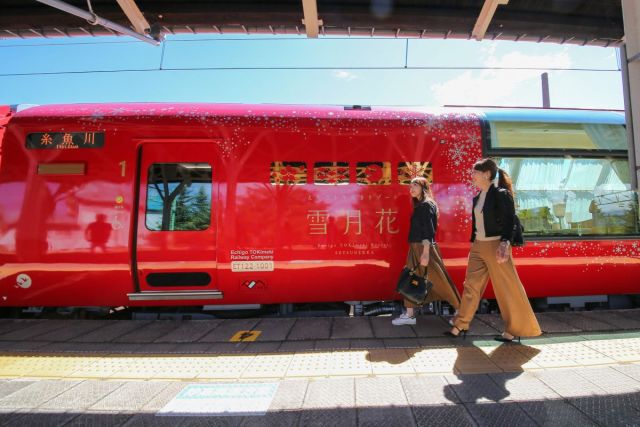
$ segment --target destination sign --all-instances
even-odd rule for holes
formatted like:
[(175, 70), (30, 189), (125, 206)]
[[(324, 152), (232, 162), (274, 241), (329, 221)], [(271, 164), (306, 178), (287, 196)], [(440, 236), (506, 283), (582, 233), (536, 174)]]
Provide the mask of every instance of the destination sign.
[(26, 143), (26, 147), (30, 149), (68, 149), (91, 148), (100, 148), (104, 146), (105, 139), (104, 132), (42, 132), (38, 133), (31, 133), (27, 135)]

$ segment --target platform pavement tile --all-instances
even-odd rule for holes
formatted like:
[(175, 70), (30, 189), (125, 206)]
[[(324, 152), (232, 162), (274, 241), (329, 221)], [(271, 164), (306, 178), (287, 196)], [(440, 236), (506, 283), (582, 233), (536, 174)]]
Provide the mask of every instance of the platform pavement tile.
[(140, 412), (157, 412), (165, 406), (181, 391), (189, 384), (188, 382), (178, 381), (172, 381), (174, 382), (169, 382), (165, 388), (158, 392), (147, 402), (141, 407)]
[(485, 402), (495, 402), (503, 400), (509, 396), (508, 391), (498, 385), (491, 379), (490, 375), (484, 374), (459, 374), (457, 375), (445, 375), (444, 377), (448, 384), (445, 388), (445, 393), (453, 393), (458, 396), (459, 400), (464, 403)]
[(530, 357), (530, 361), (523, 365), (526, 369), (531, 369), (536, 367), (545, 368), (554, 368), (571, 367), (577, 364), (575, 361), (559, 352), (555, 351), (551, 345), (529, 345), (527, 346), (520, 346), (517, 350), (522, 353), (527, 357)]
[(108, 342), (131, 332), (151, 323), (151, 321), (141, 320), (111, 320), (107, 325), (99, 329), (90, 332), (83, 335), (72, 338), (70, 341), (75, 342)]
[(308, 386), (309, 380), (303, 379), (287, 379), (279, 381), (278, 388), (272, 400), (269, 408), (269, 412), (286, 411), (297, 411), (302, 407)]
[(572, 405), (562, 400), (533, 400), (518, 402), (518, 405), (539, 425), (545, 427), (557, 426), (576, 427), (594, 427), (598, 425), (592, 420), (587, 417)]
[(613, 394), (636, 393), (640, 392), (640, 382), (611, 367), (599, 367), (597, 368), (581, 368), (573, 370), (579, 374), (579, 375), (593, 383), (604, 390), (608, 393)]
[(123, 425), (135, 415), (127, 413), (116, 413), (106, 412), (104, 413), (88, 413), (80, 414), (63, 426), (66, 427), (119, 427)]
[(179, 326), (175, 329), (155, 339), (154, 342), (158, 343), (162, 342), (181, 343), (192, 343), (196, 342), (203, 337), (219, 326), (223, 321), (219, 319), (214, 319), (210, 320), (187, 320), (176, 322)]
[(243, 342), (213, 342), (208, 349), (208, 353), (213, 354), (233, 354), (242, 353), (249, 343)]
[(372, 317), (370, 320), (374, 336), (377, 338), (415, 338), (416, 334), (413, 328), (410, 326), (405, 325), (401, 326), (396, 326), (391, 323), (392, 318), (388, 316), (381, 316), (379, 317)]
[(311, 351), (315, 349), (315, 341), (283, 341), (279, 346), (277, 352), (284, 352), (291, 353), (300, 352)]
[(607, 322), (602, 319), (597, 319), (586, 316), (580, 315), (577, 313), (556, 313), (552, 312), (546, 314), (550, 317), (568, 324), (583, 331), (612, 331), (616, 329), (616, 327), (610, 323)]
[(84, 343), (72, 342), (68, 342), (56, 342), (50, 343), (38, 349), (38, 352), (43, 353), (71, 353), (75, 354), (82, 353), (107, 353), (111, 351), (111, 343)]
[(415, 374), (415, 370), (411, 362), (411, 358), (405, 349), (373, 349), (368, 352), (367, 358), (370, 363), (374, 375), (405, 374)]
[(350, 339), (328, 339), (326, 340), (315, 340), (314, 350), (346, 350), (350, 348)]
[(627, 394), (607, 396), (595, 396), (572, 399), (569, 399), (569, 402), (587, 416), (601, 425), (608, 426), (636, 426), (640, 425), (640, 394), (634, 393), (632, 394)]
[(485, 314), (476, 314), (474, 317), (474, 321), (478, 320), (486, 324), (490, 327), (497, 331), (504, 331), (504, 321), (499, 313), (487, 313)]
[(633, 364), (628, 364), (613, 366), (613, 370), (614, 369), (636, 380), (636, 381), (640, 381), (640, 363), (635, 363)]
[(0, 351), (8, 353), (25, 353), (32, 352), (44, 347), (51, 343), (47, 341), (41, 341), (29, 340), (27, 341), (0, 341)]
[(209, 360), (211, 361), (198, 369), (197, 378), (201, 379), (206, 378), (231, 379), (239, 378), (243, 373), (251, 364), (255, 357), (254, 355), (244, 356), (237, 355), (239, 356), (218, 356)]
[(493, 381), (500, 389), (505, 390), (506, 394), (503, 400), (508, 401), (531, 401), (549, 399), (561, 399), (560, 395), (555, 392), (543, 382), (529, 372), (509, 372), (507, 373), (501, 373), (491, 374), (490, 377)]
[(575, 343), (566, 343), (552, 344), (548, 345), (554, 352), (574, 361), (575, 361), (578, 366), (597, 365), (615, 363), (615, 360), (607, 356), (600, 352), (593, 349), (581, 342), (577, 342)]
[(125, 343), (150, 343), (160, 337), (165, 335), (178, 328), (178, 324), (176, 322), (167, 320), (157, 320), (140, 326), (139, 328), (118, 337), (113, 340), (114, 342)]
[(127, 381), (114, 392), (107, 395), (94, 404), (88, 409), (91, 411), (116, 411), (120, 412), (129, 411), (138, 411), (155, 396), (169, 386), (170, 382), (150, 381)]
[(395, 376), (385, 376), (381, 377), (355, 378), (355, 401), (356, 407), (361, 408), (400, 406), (407, 407), (408, 403), (400, 378)]
[(156, 414), (151, 414), (144, 413), (133, 415), (127, 422), (123, 423), (123, 427), (176, 427), (184, 425), (183, 423), (190, 417), (172, 416), (160, 416)]
[(34, 338), (41, 337), (37, 340), (47, 341), (46, 334), (52, 333), (54, 331), (68, 326), (73, 321), (65, 320), (53, 320), (49, 319), (45, 322), (40, 321), (34, 322), (25, 328), (20, 328), (16, 330), (0, 335), (0, 340), (7, 341), (33, 340)]
[(64, 342), (97, 330), (108, 325), (109, 320), (68, 320), (65, 326), (49, 332), (44, 336), (41, 337), (49, 341), (60, 342)]
[(607, 394), (603, 389), (597, 386), (570, 369), (552, 369), (554, 370), (534, 371), (530, 373), (543, 382), (555, 392), (565, 398), (570, 398), (586, 396), (602, 395)]
[(206, 354), (211, 347), (211, 343), (180, 343), (175, 346), (171, 352), (173, 354), (183, 354), (187, 355), (196, 354)]
[(350, 339), (350, 349), (380, 349), (385, 348), (383, 339), (378, 339), (375, 338), (371, 339)]
[(119, 359), (117, 364), (114, 365), (109, 378), (116, 379), (133, 379), (144, 380), (152, 377), (160, 372), (162, 372), (163, 368), (155, 365), (152, 361), (142, 358), (131, 358), (129, 359)]
[(491, 360), (483, 351), (476, 347), (458, 347), (456, 350), (458, 354), (454, 366), (455, 371), (463, 374), (480, 373), (503, 372), (500, 368), (494, 364)]
[(410, 357), (410, 362), (416, 374), (441, 373), (452, 373), (454, 370), (455, 362), (458, 356), (458, 353), (455, 348), (435, 348), (431, 349), (407, 350), (407, 352)]
[(357, 413), (355, 408), (337, 408), (335, 409), (323, 409), (303, 411), (300, 413), (299, 424), (300, 426), (304, 426), (329, 427), (327, 426), (344, 427), (357, 426)]
[(185, 418), (179, 425), (181, 427), (209, 427), (213, 426), (220, 427), (235, 427), (240, 425), (243, 421), (245, 417), (243, 416), (190, 416)]
[(2, 427), (22, 427), (26, 426), (33, 427), (60, 427), (65, 425), (78, 415), (74, 413), (58, 412), (53, 412), (49, 411), (43, 412), (30, 410), (28, 411), (18, 411), (14, 413), (10, 420), (2, 424)]
[(362, 350), (360, 351), (336, 351), (332, 353), (331, 358), (328, 375), (332, 376), (347, 375), (353, 376), (368, 375), (372, 375), (372, 369), (371, 364), (367, 358), (367, 350)]
[(165, 357), (157, 361), (156, 365), (158, 368), (150, 378), (167, 380), (170, 379), (179, 379), (177, 380), (193, 379), (197, 377), (201, 372), (213, 363), (215, 359), (211, 359), (200, 357)]
[(46, 376), (59, 378), (69, 374), (75, 370), (76, 360), (58, 356), (16, 356), (12, 362), (0, 368), (0, 375), (6, 376), (35, 377)]
[(386, 348), (392, 349), (395, 348), (419, 348), (420, 346), (418, 338), (385, 338), (383, 340)]
[[(13, 380), (2, 380), (0, 383), (0, 399), (10, 395), (15, 392), (33, 383), (35, 381)], [(0, 364), (2, 363), (0, 360)]]
[(263, 416), (245, 416), (240, 426), (243, 427), (294, 427), (299, 425), (300, 413), (291, 411), (280, 411), (276, 412), (268, 412)]
[(465, 406), (477, 424), (481, 426), (490, 426), (494, 427), (501, 426), (510, 427), (514, 426), (523, 427), (536, 426), (536, 424), (518, 404), (514, 402), (501, 402), (499, 403), (466, 403)]
[(417, 318), (416, 325), (412, 325), (411, 327), (414, 331), (417, 337), (438, 337), (442, 336), (443, 332), (451, 328), (443, 317), (432, 315), (419, 315)]
[(530, 347), (519, 345), (508, 345), (488, 346), (477, 347), (486, 354), (490, 361), (504, 372), (521, 372), (527, 369), (535, 369), (540, 367), (530, 360), (537, 354), (538, 350)]
[(306, 340), (329, 339), (331, 335), (331, 327), (332, 319), (328, 318), (297, 318), (286, 339), (287, 341), (302, 340)]
[(366, 316), (361, 317), (341, 318), (334, 318), (331, 330), (331, 339), (344, 339), (355, 338), (365, 339), (374, 337), (373, 330), (370, 322), (370, 318)]
[(581, 315), (589, 317), (593, 319), (598, 320), (614, 325), (617, 330), (633, 330), (640, 329), (640, 317), (634, 317), (626, 315), (615, 310), (605, 310), (603, 311), (596, 311), (582, 312)]
[(409, 376), (400, 378), (406, 397), (410, 406), (415, 407), (430, 405), (453, 405), (461, 402), (455, 393), (445, 392), (446, 388), (448, 384), (442, 375), (434, 375), (432, 376)]
[(552, 317), (552, 313), (536, 313), (535, 315), (538, 321), (541, 330), (547, 333), (573, 333), (582, 331), (580, 329), (553, 316)]
[(286, 372), (286, 377), (315, 377), (328, 375), (332, 361), (332, 354), (328, 352), (324, 352), (322, 353), (298, 353), (294, 354), (290, 364)]
[(224, 320), (215, 328), (205, 335), (200, 338), (198, 342), (224, 343), (228, 343), (235, 334), (240, 331), (246, 331), (253, 330), (260, 320), (252, 318), (250, 319), (228, 319)]
[(55, 397), (49, 400), (40, 406), (40, 409), (67, 410), (72, 410), (81, 411), (91, 406), (101, 399), (111, 393), (124, 384), (123, 382), (109, 381), (83, 381), (76, 386), (67, 390)]
[(41, 381), (36, 381), (25, 387), (20, 389), (1, 399), (0, 400), (0, 408), (34, 408), (39, 406), (58, 395), (80, 383), (77, 381), (59, 381), (43, 380)]
[(26, 328), (31, 326), (38, 321), (23, 319), (0, 319), (0, 336), (4, 334)]
[(472, 321), (469, 327), (468, 336), (476, 337), (480, 337), (493, 336), (501, 332), (491, 326), (480, 320), (477, 321)]
[(476, 425), (469, 413), (463, 405), (449, 405), (443, 406), (440, 405), (436, 406), (421, 406), (412, 408), (414, 415), (417, 427), (431, 427), (435, 426), (444, 427), (448, 426), (455, 427), (471, 427)]
[(286, 374), (288, 368), (294, 356), (293, 354), (263, 354), (255, 357), (249, 365), (241, 375), (242, 378), (283, 378)]
[(368, 426), (374, 427), (375, 426), (398, 426), (409, 427), (416, 426), (414, 416), (410, 407), (380, 407), (364, 408), (360, 407), (357, 411), (358, 425), (363, 427)]
[(256, 342), (271, 341), (279, 342), (285, 340), (296, 321), (296, 318), (267, 318), (263, 319), (260, 319), (257, 325), (255, 325), (253, 329), (261, 332), (259, 336), (257, 337)]
[(631, 362), (640, 361), (640, 348), (635, 348), (631, 345), (630, 345), (628, 340), (592, 340), (590, 341), (585, 341), (584, 345), (604, 355), (613, 359), (618, 362)]
[(302, 411), (332, 408), (353, 408), (355, 405), (355, 383), (353, 378), (331, 378), (329, 379), (317, 379), (309, 380), (305, 396), (302, 407)]
[(107, 357), (93, 356), (80, 358), (77, 362), (74, 371), (67, 376), (70, 378), (108, 378), (110, 377), (127, 365), (127, 358), (115, 357)]
[(265, 342), (261, 342), (255, 341), (257, 342), (247, 342), (246, 346), (243, 350), (243, 354), (259, 354), (272, 353), (277, 351), (280, 347), (282, 343), (275, 341)]
[(147, 355), (172, 353), (176, 349), (179, 344), (175, 343), (157, 343), (143, 343), (135, 350), (135, 354), (143, 354)]

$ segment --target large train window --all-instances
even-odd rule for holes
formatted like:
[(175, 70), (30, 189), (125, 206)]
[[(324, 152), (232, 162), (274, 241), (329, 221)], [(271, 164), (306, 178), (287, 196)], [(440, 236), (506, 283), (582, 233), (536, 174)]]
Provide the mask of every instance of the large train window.
[(390, 185), (391, 181), (391, 162), (358, 162), (356, 165), (356, 182), (361, 185)]
[(565, 156), (563, 157), (518, 157), (500, 158), (500, 166), (506, 170), (513, 179), (517, 212), (528, 236), (578, 236), (601, 235), (633, 235), (639, 233), (638, 216), (638, 202), (636, 194), (632, 189), (628, 159), (604, 158), (579, 158)]
[(418, 177), (425, 177), (431, 183), (433, 179), (432, 174), (432, 166), (430, 162), (400, 162), (398, 165), (398, 179), (399, 183), (405, 185), (409, 185), (412, 179)]
[(212, 167), (206, 163), (156, 163), (149, 166), (147, 193), (147, 201), (145, 221), (147, 228), (152, 231), (189, 231), (204, 230), (208, 228), (210, 224), (212, 177)]
[(627, 138), (624, 126), (617, 124), (565, 123), (523, 122), (499, 121), (490, 123), (491, 137), (491, 148), (498, 149), (544, 149), (599, 150), (627, 150)]
[(272, 162), (270, 169), (270, 183), (273, 185), (302, 185), (306, 184), (307, 178), (307, 168), (305, 162), (280, 161), (278, 162)]

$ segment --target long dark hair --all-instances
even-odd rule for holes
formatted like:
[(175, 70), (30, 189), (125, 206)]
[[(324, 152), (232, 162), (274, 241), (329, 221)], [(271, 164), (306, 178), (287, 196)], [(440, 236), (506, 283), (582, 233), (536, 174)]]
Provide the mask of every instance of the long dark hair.
[(489, 158), (485, 158), (478, 161), (474, 164), (473, 169), (483, 172), (490, 172), (490, 179), (491, 181), (495, 180), (497, 174), (499, 176), (498, 181), (498, 187), (503, 188), (510, 192), (512, 196), (516, 196), (515, 195), (511, 178), (508, 173), (504, 170), (498, 167), (497, 163), (493, 159)]
[(422, 198), (418, 199), (414, 197), (412, 199), (414, 208), (418, 204), (428, 201), (432, 202), (436, 207), (436, 213), (437, 211), (437, 204), (433, 196), (432, 190), (428, 180), (424, 177), (416, 177), (411, 180), (411, 183), (415, 183), (419, 185), (422, 190)]

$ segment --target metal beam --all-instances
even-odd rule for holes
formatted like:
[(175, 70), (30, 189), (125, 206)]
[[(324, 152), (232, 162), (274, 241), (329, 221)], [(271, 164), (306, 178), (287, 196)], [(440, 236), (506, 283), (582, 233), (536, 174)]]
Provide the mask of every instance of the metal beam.
[(640, 49), (640, 5), (636, 0), (621, 0), (625, 33), (625, 47), (620, 49), (623, 84), (627, 129), (629, 144), (629, 157), (631, 169), (633, 190), (639, 191), (640, 177), (640, 62), (635, 60)]
[(117, 0), (118, 4), (122, 9), (125, 14), (132, 24), (135, 30), (140, 34), (145, 34), (149, 33), (150, 25), (144, 17), (142, 13), (136, 4), (134, 0)]
[(305, 25), (306, 33), (308, 38), (317, 38), (319, 33), (319, 27), (323, 25), (323, 21), (318, 19), (317, 5), (316, 0), (302, 0), (304, 17), (301, 24)]
[(100, 25), (115, 31), (119, 33), (131, 36), (140, 40), (158, 46), (160, 42), (150, 37), (147, 37), (121, 25), (111, 21), (101, 18), (95, 14), (58, 0), (36, 0), (36, 1), (66, 12), (84, 19), (93, 25)]
[(479, 15), (472, 32), (472, 36), (476, 38), (479, 41), (483, 39), (490, 23), (496, 10), (499, 5), (504, 5), (508, 4), (509, 0), (485, 0), (484, 4)]

